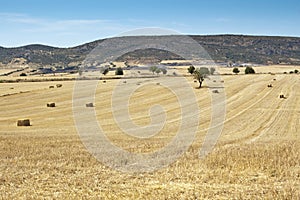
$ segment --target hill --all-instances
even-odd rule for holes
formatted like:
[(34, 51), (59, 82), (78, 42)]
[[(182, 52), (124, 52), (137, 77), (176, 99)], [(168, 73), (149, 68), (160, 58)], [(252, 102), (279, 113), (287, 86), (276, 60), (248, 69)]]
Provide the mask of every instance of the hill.
[[(291, 64), (293, 65), (300, 64), (300, 37), (294, 37), (262, 36), (230, 35), (216, 35), (208, 36), (192, 35), (191, 37), (204, 47), (209, 54), (216, 62), (227, 63), (227, 62), (240, 63), (271, 64)], [(22, 60), (22, 64), (27, 64), (31, 66), (42, 67), (48, 65), (58, 67), (77, 67), (85, 59), (86, 55), (98, 45), (105, 40), (111, 40), (109, 39), (104, 39), (69, 48), (60, 48), (36, 44), (13, 48), (8, 48), (0, 47), (0, 66), (7, 66), (17, 64)], [(157, 62), (168, 59), (182, 59), (178, 56), (170, 52), (154, 49), (145, 49), (131, 52), (120, 57), (117, 61), (132, 61), (142, 63), (145, 61), (149, 61)], [(131, 36), (130, 39), (140, 37), (173, 37), (171, 36)], [(129, 37), (124, 37), (125, 41)]]

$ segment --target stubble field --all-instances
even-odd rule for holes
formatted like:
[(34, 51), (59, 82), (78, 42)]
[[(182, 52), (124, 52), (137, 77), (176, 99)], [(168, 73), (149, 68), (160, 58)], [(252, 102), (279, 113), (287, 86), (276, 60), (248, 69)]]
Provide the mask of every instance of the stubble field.
[[(211, 93), (207, 85), (200, 89), (193, 89), (200, 109), (200, 120), (198, 124), (189, 124), (197, 127), (197, 133), (193, 143), (180, 159), (167, 167), (148, 173), (126, 173), (117, 171), (106, 166), (93, 157), (86, 149), (77, 133), (73, 117), (72, 100), (75, 81), (0, 83), (0, 199), (7, 199), (149, 199), (300, 199), (300, 74), (266, 74), (244, 75), (226, 75), (222, 76), (226, 98), (226, 117), (222, 133), (214, 150), (205, 159), (199, 159), (198, 155), (211, 121)], [(132, 80), (112, 79), (105, 82), (99, 81), (94, 102), (97, 120), (112, 143), (130, 152), (139, 153), (153, 152), (163, 147), (171, 141), (180, 125), (180, 106), (175, 95), (161, 84), (163, 80), (177, 78), (160, 76), (156, 78), (140, 78), (138, 88), (128, 101), (132, 122), (143, 127), (151, 122), (147, 112), (152, 105), (158, 104), (165, 108), (167, 117), (164, 128), (156, 135), (148, 139), (138, 139), (125, 135), (116, 124), (112, 113), (111, 100), (116, 85), (120, 83), (129, 88)], [(32, 127), (16, 127), (16, 121), (24, 118), (30, 118)], [(187, 75), (186, 80), (194, 87), (199, 86)], [(51, 108), (45, 107), (48, 102), (55, 102), (57, 107)], [(49, 89), (50, 85), (62, 84), (62, 87)], [(286, 98), (281, 100), (279, 94), (284, 94)], [(265, 70), (275, 71), (276, 67)], [(274, 87), (267, 88), (268, 83)], [(178, 88), (182, 83), (178, 82)]]

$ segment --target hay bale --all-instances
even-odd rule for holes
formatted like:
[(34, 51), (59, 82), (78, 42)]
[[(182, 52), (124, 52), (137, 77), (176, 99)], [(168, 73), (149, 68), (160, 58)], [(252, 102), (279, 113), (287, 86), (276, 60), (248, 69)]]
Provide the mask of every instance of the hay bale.
[(17, 122), (17, 126), (30, 126), (30, 120), (28, 119), (24, 119), (22, 120), (18, 120)]
[(218, 90), (214, 90), (211, 92), (215, 93), (219, 93), (219, 91)]
[(49, 86), (50, 89), (55, 87), (53, 86)]
[(51, 102), (53, 103), (47, 103), (47, 107), (55, 107), (55, 103)]
[(275, 77), (273, 80), (274, 81), (276, 81)]
[(57, 89), (58, 88), (62, 87), (62, 84), (56, 84)]
[(281, 95), (280, 93), (279, 98), (284, 98), (285, 99), (286, 98), (282, 93)]
[(268, 84), (267, 88), (268, 87), (272, 87), (272, 84)]
[(106, 83), (106, 80), (103, 80), (103, 83)]
[(128, 81), (123, 81), (124, 84), (128, 83), (126, 82)]
[(87, 102), (86, 107), (94, 107), (93, 103), (88, 103)]
[(156, 85), (160, 85), (160, 83), (156, 83)]

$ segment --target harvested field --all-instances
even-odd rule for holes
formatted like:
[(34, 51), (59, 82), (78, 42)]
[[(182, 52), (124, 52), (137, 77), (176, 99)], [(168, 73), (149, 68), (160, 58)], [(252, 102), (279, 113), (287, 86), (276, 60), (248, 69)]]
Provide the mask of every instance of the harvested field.
[[(189, 124), (197, 128), (196, 136), (192, 145), (182, 157), (168, 167), (149, 173), (123, 173), (107, 167), (92, 156), (86, 149), (76, 131), (72, 108), (72, 100), (74, 81), (66, 81), (40, 82), (0, 83), (0, 199), (9, 199), (142, 199), (300, 199), (300, 74), (269, 74), (266, 68), (266, 74), (246, 75), (229, 75), (223, 76), (226, 98), (226, 117), (222, 134), (213, 152), (203, 159), (199, 159), (198, 155), (211, 121), (211, 95), (220, 95), (221, 89), (218, 94), (213, 94), (204, 82), (203, 88), (194, 90), (200, 109), (200, 124)], [(105, 83), (99, 81), (95, 97), (95, 108), (87, 109), (85, 103), (81, 106), (87, 110), (95, 109), (97, 121), (113, 144), (134, 153), (150, 153), (162, 148), (171, 141), (180, 124), (180, 106), (176, 97), (169, 89), (163, 86), (164, 79), (176, 79), (176, 77), (162, 77), (153, 78), (140, 78), (135, 81), (128, 79), (124, 85), (123, 80), (110, 80)], [(111, 99), (114, 89), (120, 82), (121, 87), (137, 87), (136, 92), (128, 99), (130, 116), (135, 124), (144, 126), (152, 122), (148, 112), (151, 105), (160, 104), (166, 111), (166, 124), (159, 133), (149, 139), (138, 139), (124, 134), (114, 120), (111, 105)], [(33, 125), (29, 127), (16, 127), (16, 120), (28, 118)], [(45, 109), (45, 102), (56, 102), (60, 106), (54, 109)], [(186, 76), (187, 80), (194, 88), (199, 84), (194, 82), (192, 76)], [(49, 85), (64, 84), (61, 88), (49, 89)], [(278, 98), (282, 92), (287, 99)], [(272, 82), (272, 88), (265, 87)], [(182, 83), (178, 82), (178, 88)]]

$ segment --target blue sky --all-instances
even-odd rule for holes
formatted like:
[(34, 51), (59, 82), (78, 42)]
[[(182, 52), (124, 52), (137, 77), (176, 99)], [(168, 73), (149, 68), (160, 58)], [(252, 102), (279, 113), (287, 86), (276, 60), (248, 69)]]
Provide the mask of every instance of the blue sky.
[(0, 46), (9, 47), (19, 46), (29, 44), (43, 44), (62, 47), (71, 47), (98, 39), (116, 36), (123, 32), (139, 28), (154, 27), (165, 29), (170, 29), (183, 34), (198, 34), (202, 35), (211, 34), (239, 34), (262, 35), (296, 36), (300, 37), (300, 0), (253, 0), (249, 1), (243, 0), (151, 0), (84, 0), (10, 0), (4, 1), (0, 0)]

